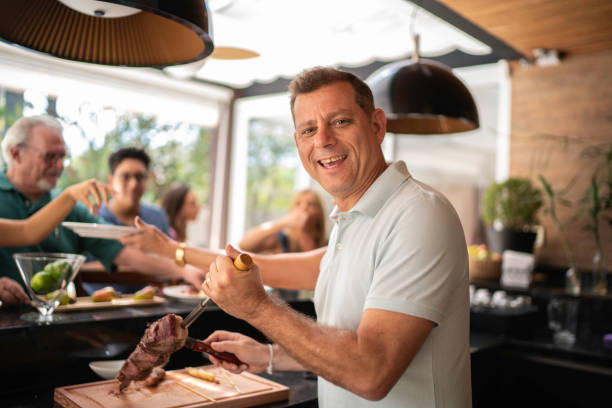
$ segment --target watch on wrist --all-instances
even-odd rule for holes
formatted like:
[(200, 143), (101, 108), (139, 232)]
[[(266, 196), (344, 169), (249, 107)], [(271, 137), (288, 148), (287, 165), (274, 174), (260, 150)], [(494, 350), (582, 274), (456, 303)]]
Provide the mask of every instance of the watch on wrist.
[(185, 266), (185, 258), (184, 260), (185, 255), (185, 251), (186, 243), (182, 242), (184, 243), (179, 243), (175, 253), (175, 262), (177, 265), (182, 267)]

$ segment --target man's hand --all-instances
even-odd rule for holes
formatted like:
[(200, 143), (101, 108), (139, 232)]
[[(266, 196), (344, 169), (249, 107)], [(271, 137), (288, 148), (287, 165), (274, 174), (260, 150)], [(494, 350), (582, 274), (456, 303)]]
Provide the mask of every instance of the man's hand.
[(246, 320), (257, 313), (258, 306), (269, 298), (264, 288), (259, 270), (255, 263), (249, 271), (240, 271), (234, 266), (233, 261), (240, 253), (229, 244), (226, 248), (227, 256), (218, 256), (214, 262), (210, 266), (206, 281), (202, 286), (202, 290), (222, 309), (226, 312), (237, 318)]
[(0, 301), (2, 301), (2, 304), (8, 306), (16, 306), (22, 304), (28, 303), (30, 300), (20, 285), (15, 281), (7, 277), (0, 277)]
[(143, 222), (138, 215), (135, 219), (135, 226), (143, 232), (130, 235), (120, 238), (119, 241), (124, 245), (134, 247), (143, 251), (155, 253), (164, 256), (172, 258), (176, 250), (178, 243), (166, 235), (154, 226)]
[(95, 179), (90, 179), (73, 185), (64, 190), (76, 201), (81, 201), (89, 210), (92, 214), (97, 215), (102, 203), (108, 203), (108, 199), (111, 194), (109, 186)]
[(224, 368), (233, 373), (238, 374), (245, 370), (255, 373), (262, 372), (267, 368), (269, 360), (269, 351), (267, 346), (258, 342), (247, 336), (237, 333), (219, 330), (214, 332), (204, 341), (210, 344), (215, 351), (232, 353), (240, 360), (245, 363), (239, 366), (235, 364), (220, 360), (211, 355), (208, 355), (209, 360), (216, 365)]

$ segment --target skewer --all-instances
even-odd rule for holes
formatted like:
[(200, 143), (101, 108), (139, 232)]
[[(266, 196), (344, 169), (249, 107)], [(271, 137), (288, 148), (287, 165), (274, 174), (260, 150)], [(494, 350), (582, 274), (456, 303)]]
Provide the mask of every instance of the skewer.
[(183, 383), (181, 378), (172, 373), (167, 373), (167, 375), (175, 380), (177, 384), (198, 395), (212, 402), (216, 402), (215, 398), (210, 397), (203, 393), (194, 389), (191, 387)]
[(230, 377), (227, 373), (225, 369), (224, 370), (223, 368), (222, 373), (227, 380), (234, 388), (239, 394), (242, 394), (242, 392), (236, 384), (232, 381)]

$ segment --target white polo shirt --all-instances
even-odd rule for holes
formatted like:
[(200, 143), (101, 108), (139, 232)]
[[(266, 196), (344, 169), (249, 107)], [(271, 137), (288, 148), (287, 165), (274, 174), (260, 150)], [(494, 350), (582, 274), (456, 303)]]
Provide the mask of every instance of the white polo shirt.
[(365, 193), (350, 211), (341, 214), (335, 207), (330, 216), (334, 224), (330, 237), (327, 251), (322, 260), (314, 298), (318, 323), (343, 329), (356, 330), (365, 309), (380, 309), (408, 314), (432, 321), (435, 325), (422, 347), (397, 383), (383, 400), (374, 402), (362, 398), (319, 377), (318, 386), (319, 406), (323, 408), (350, 407), (471, 407), (471, 381), (469, 339), (468, 257), (464, 235), (458, 216), (450, 203), (442, 194), (412, 178), (408, 172), (405, 163), (400, 161), (390, 165)]

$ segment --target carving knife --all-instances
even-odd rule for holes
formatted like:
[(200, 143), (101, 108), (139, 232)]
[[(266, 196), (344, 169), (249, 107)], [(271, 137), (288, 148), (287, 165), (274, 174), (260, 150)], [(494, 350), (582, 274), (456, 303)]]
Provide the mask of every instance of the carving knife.
[(226, 361), (235, 364), (239, 366), (244, 363), (237, 358), (234, 354), (227, 352), (220, 352), (213, 349), (210, 344), (200, 340), (197, 340), (191, 337), (187, 337), (184, 347), (191, 350), (198, 352), (204, 352), (220, 360)]

